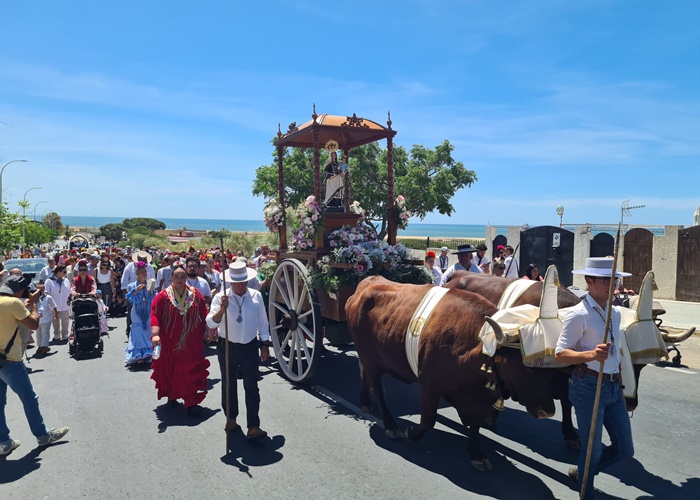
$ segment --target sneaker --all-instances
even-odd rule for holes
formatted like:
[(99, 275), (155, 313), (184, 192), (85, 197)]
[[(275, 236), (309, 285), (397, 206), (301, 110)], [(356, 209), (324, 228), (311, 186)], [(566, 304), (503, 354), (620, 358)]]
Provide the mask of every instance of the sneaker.
[(267, 436), (267, 432), (263, 430), (258, 427), (253, 427), (255, 428), (249, 428), (247, 434), (247, 439), (249, 440), (253, 440), (262, 438)]
[(578, 469), (576, 466), (572, 466), (568, 469), (567, 473), (570, 478), (578, 485), (579, 484), (579, 480)]
[(6, 456), (10, 454), (14, 450), (20, 446), (21, 442), (17, 440), (10, 439), (10, 440), (0, 443), (0, 456)]
[(69, 429), (68, 427), (62, 427), (60, 428), (53, 428), (49, 431), (47, 435), (43, 437), (38, 439), (39, 446), (48, 446), (58, 441), (64, 437), (68, 433)]

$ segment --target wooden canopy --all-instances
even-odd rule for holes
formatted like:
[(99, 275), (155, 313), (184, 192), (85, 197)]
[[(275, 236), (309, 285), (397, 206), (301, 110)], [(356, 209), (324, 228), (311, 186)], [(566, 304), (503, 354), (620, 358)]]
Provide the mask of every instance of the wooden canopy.
[[(386, 127), (367, 119), (359, 117), (355, 114), (351, 116), (341, 116), (325, 114), (317, 115), (314, 103), (312, 118), (297, 128), (296, 122), (290, 124), (287, 132), (283, 135), (279, 126), (275, 145), (278, 151), (278, 186), (279, 198), (282, 209), (286, 208), (283, 160), (283, 147), (313, 148), (314, 186), (314, 195), (317, 201), (321, 199), (321, 184), (320, 151), (330, 140), (335, 141), (338, 148), (348, 155), (351, 149), (383, 139), (387, 139), (387, 182), (388, 192), (387, 209), (391, 215), (394, 203), (393, 158), (393, 137), (397, 134), (391, 127), (392, 123), (389, 113)], [(344, 202), (345, 212), (349, 211), (350, 190), (348, 173), (344, 173)], [(393, 217), (388, 216), (388, 242), (393, 245), (396, 239), (396, 225)], [(280, 250), (287, 250), (286, 220), (280, 229)], [(323, 252), (323, 234), (316, 234), (316, 249)], [(331, 226), (326, 224), (327, 229)]]

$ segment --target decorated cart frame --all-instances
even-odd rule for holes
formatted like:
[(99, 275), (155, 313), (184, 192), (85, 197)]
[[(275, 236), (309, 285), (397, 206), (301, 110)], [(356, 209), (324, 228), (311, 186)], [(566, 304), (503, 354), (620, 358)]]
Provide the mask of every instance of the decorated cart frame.
[[(343, 331), (345, 327), (345, 303), (354, 290), (343, 288), (335, 292), (311, 286), (307, 265), (315, 265), (318, 259), (331, 252), (324, 245), (324, 230), (327, 234), (346, 225), (355, 226), (360, 216), (350, 211), (351, 189), (348, 170), (337, 171), (334, 179), (340, 193), (334, 208), (321, 211), (322, 220), (315, 231), (313, 249), (290, 252), (287, 240), (287, 223), (283, 217), (279, 225), (280, 244), (277, 267), (271, 280), (268, 313), (274, 352), (282, 372), (291, 382), (302, 382), (311, 377), (317, 368), (323, 349), (323, 338)], [(387, 141), (387, 187), (387, 209), (390, 215), (394, 207), (393, 138), (396, 134), (389, 114), (386, 127), (355, 115), (349, 116), (317, 115), (314, 104), (312, 119), (297, 127), (294, 122), (284, 134), (278, 129), (276, 142), (278, 163), (278, 192), (281, 213), (285, 213), (284, 147), (313, 148), (314, 200), (322, 200), (322, 175), (319, 150), (326, 149), (331, 153), (341, 150), (348, 158), (354, 148), (384, 139)], [(388, 216), (388, 245), (395, 245), (397, 229), (395, 218)]]

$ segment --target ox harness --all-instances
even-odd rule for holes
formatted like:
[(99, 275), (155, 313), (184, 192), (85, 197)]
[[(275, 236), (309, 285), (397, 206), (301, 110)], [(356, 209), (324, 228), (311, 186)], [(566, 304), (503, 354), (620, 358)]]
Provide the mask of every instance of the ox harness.
[(405, 338), (405, 349), (408, 362), (415, 376), (418, 377), (420, 372), (418, 364), (419, 345), (422, 332), (436, 306), (449, 290), (438, 286), (431, 288), (424, 296), (414, 312), (408, 326)]

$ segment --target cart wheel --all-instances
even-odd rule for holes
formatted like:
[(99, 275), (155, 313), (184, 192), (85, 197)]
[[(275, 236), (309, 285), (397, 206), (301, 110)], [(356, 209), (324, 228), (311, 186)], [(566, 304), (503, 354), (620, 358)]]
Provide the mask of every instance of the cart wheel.
[(320, 311), (314, 292), (309, 283), (309, 277), (305, 266), (298, 259), (285, 259), (280, 262), (271, 280), (268, 310), (268, 315), (274, 354), (285, 377), (296, 383), (305, 381), (312, 376), (316, 369), (323, 350), (322, 325)]

